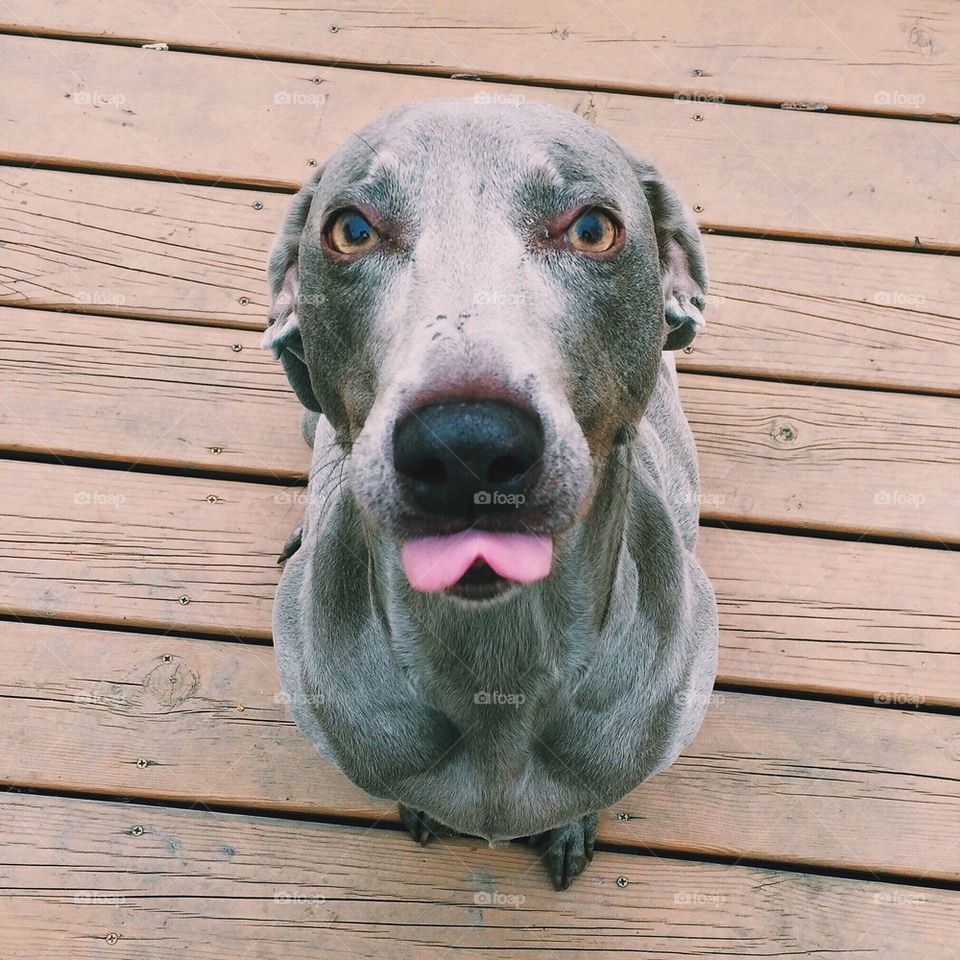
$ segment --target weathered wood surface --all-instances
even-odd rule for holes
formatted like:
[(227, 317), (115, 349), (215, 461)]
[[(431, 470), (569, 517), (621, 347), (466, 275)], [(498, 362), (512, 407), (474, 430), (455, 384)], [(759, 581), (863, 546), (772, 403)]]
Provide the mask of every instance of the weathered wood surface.
[[(543, 12), (501, 3), (428, 9), (414, 0), (319, 9), (300, 0), (261, 4), (52, 0), (43, 6), (7, 0), (0, 22), (0, 60), (14, 80), (0, 86), (0, 162), (0, 208), (0, 517), (0, 781), (11, 786), (100, 796), (99, 801), (0, 793), (0, 958), (375, 958), (603, 956), (658, 958), (729, 956), (953, 960), (960, 935), (960, 892), (802, 873), (815, 867), (956, 885), (960, 882), (960, 716), (938, 708), (960, 706), (960, 557), (946, 550), (723, 528), (723, 521), (960, 543), (958, 258), (927, 252), (960, 250), (960, 130), (949, 124), (759, 108), (720, 101), (809, 101), (867, 114), (956, 115), (960, 25), (948, 0), (912, 7), (810, 0), (794, 10), (769, 1), (717, 13), (686, 2), (655, 11), (620, 0), (590, 10), (566, 0)], [(755, 693), (715, 692), (703, 731), (675, 766), (602, 815), (597, 860), (568, 895), (552, 892), (532, 851), (453, 839), (424, 852), (398, 830), (394, 809), (361, 793), (319, 758), (288, 717), (272, 658), (268, 641), (278, 548), (301, 517), (307, 452), (298, 435), (296, 406), (277, 366), (255, 347), (267, 311), (262, 262), (292, 189), (359, 125), (393, 104), (437, 96), (539, 99), (573, 108), (660, 163), (702, 221), (712, 277), (708, 332), (680, 362), (684, 399), (701, 451), (703, 485), (701, 555), (717, 591), (721, 621), (720, 680)], [(790, 865), (790, 871), (709, 863), (723, 856)], [(146, 40), (236, 56), (137, 50)], [(30, 461), (36, 456), (97, 460), (99, 468)], [(481, 73), (512, 84), (440, 79), (451, 72)], [(343, 65), (410, 68), (426, 77), (338, 67)], [(120, 42), (86, 43), (31, 37), (30, 32)], [(864, 701), (857, 705), (788, 696), (798, 692)], [(905, 250), (849, 249), (846, 240)], [(226, 639), (160, 635), (170, 629)], [(367, 828), (321, 822), (353, 817)], [(326, 63), (257, 62), (264, 56)]]
[[(0, 610), (10, 614), (208, 632), (225, 636), (269, 638), (272, 600), (278, 575), (275, 556), (303, 514), (302, 487), (145, 474), (44, 464), (0, 462), (0, 506), (5, 526), (0, 594)], [(948, 551), (801, 538), (740, 530), (703, 529), (700, 551), (718, 594), (722, 630), (721, 677), (739, 683), (884, 697), (913, 696), (932, 704), (960, 704), (957, 656), (960, 602), (954, 589), (960, 558)]]
[(959, 23), (949, 0), (928, 0), (924, 4), (812, 1), (794, 7), (771, 1), (726, 3), (721, 11), (694, 0), (668, 4), (613, 0), (586, 9), (578, 0), (558, 0), (548, 9), (495, 0), (480, 6), (465, 0), (435, 6), (412, 0), (317, 6), (309, 0), (270, 0), (253, 4), (208, 0), (201, 7), (186, 0), (101, 0), (93, 7), (81, 0), (52, 0), (41, 7), (29, 0), (5, 0), (0, 29), (182, 46), (220, 52), (372, 66), (388, 65), (436, 74), (469, 73), (492, 77), (711, 98), (743, 99), (769, 103), (822, 104), (845, 109), (904, 114), (957, 116)]
[(304, 478), (309, 467), (310, 451), (300, 434), (300, 408), (278, 362), (259, 347), (259, 332), (195, 325), (17, 309), (0, 312), (0, 364), (0, 377), (6, 388), (0, 397), (0, 448), (171, 467), (249, 473), (280, 479)]
[[(268, 310), (263, 272), (269, 246), (290, 198), (284, 194), (9, 167), (0, 169), (0, 227), (4, 244), (0, 265), (0, 303), (261, 329)], [(960, 258), (709, 235), (704, 238), (711, 275), (708, 326), (690, 355), (678, 354), (679, 368), (960, 395), (960, 297)], [(86, 325), (73, 322), (78, 336)]]
[[(12, 320), (0, 334), (0, 366), (7, 388), (0, 407), (0, 445), (9, 449), (167, 466), (246, 472), (287, 480), (305, 476), (310, 453), (298, 434), (300, 410), (278, 364), (258, 349), (256, 333), (133, 320), (18, 310), (1, 315)], [(706, 518), (960, 542), (960, 399), (855, 390), (682, 374), (680, 392), (697, 441), (701, 475), (701, 513)]]
[(262, 329), (267, 317), (265, 267), (267, 251), (290, 198), (283, 194), (21, 168), (3, 167), (0, 171), (0, 236), (4, 243), (0, 260), (0, 303), (7, 305), (35, 305), (102, 314), (130, 315)]
[[(866, 117), (819, 115), (715, 103), (689, 103), (659, 98), (507, 86), (271, 62), (2, 35), (0, 58), (22, 81), (0, 87), (0, 121), (5, 132), (0, 159), (275, 186), (297, 186), (356, 128), (394, 105), (439, 97), (519, 97), (562, 105), (586, 115), (626, 145), (653, 157), (710, 226), (798, 237), (826, 237), (934, 249), (960, 249), (960, 222), (955, 215), (960, 193), (960, 126)], [(196, 136), (199, 121), (205, 136)]]
[[(394, 805), (370, 798), (319, 757), (289, 718), (270, 647), (36, 625), (6, 624), (2, 646), (5, 667), (0, 685), (0, 776), (8, 783), (58, 790), (115, 793), (172, 800), (396, 821)], [(703, 729), (675, 765), (602, 814), (600, 838), (612, 844), (681, 850), (960, 880), (960, 843), (952, 826), (960, 817), (960, 799), (954, 786), (960, 773), (960, 717), (887, 709), (718, 692), (712, 697)]]
[(902, 960), (953, 960), (959, 929), (957, 892), (780, 872), (776, 870), (682, 862), (599, 851), (588, 871), (566, 895), (549, 890), (533, 851), (513, 844), (492, 851), (474, 840), (447, 840), (442, 847), (423, 849), (393, 831), (81, 800), (9, 795), (2, 797), (5, 863), (0, 869), (0, 889), (5, 895), (0, 934), (32, 958), (173, 960), (186, 954), (199, 960), (307, 958), (429, 960), (451, 957), (619, 957), (652, 960), (729, 956), (831, 960), (839, 954)]

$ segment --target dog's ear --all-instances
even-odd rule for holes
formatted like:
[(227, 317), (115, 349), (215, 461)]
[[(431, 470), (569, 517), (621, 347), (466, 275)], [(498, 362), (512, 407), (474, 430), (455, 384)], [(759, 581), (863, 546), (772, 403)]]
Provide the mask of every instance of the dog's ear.
[(323, 412), (313, 390), (305, 361), (298, 314), (299, 276), (299, 253), (300, 241), (322, 171), (318, 171), (296, 194), (287, 212), (269, 255), (267, 273), (271, 304), (267, 329), (261, 341), (262, 348), (270, 350), (280, 362), (300, 402), (311, 411)]
[(658, 247), (667, 332), (663, 350), (676, 350), (688, 345), (704, 325), (704, 311), (708, 284), (706, 264), (699, 230), (692, 213), (669, 182), (645, 159), (627, 155), (644, 191), (652, 215)]

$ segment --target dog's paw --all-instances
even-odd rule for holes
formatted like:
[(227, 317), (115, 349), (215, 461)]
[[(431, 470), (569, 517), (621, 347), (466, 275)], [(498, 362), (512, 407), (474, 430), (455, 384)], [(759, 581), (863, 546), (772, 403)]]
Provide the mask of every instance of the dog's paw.
[(277, 561), (278, 565), (283, 563), (299, 550), (302, 543), (303, 524), (300, 524), (292, 533), (286, 542)]
[(422, 846), (426, 846), (431, 839), (442, 836), (453, 836), (454, 832), (424, 812), (410, 808), (398, 802), (398, 807), (400, 819), (414, 840)]
[(530, 838), (527, 842), (536, 847), (547, 868), (548, 873), (556, 890), (565, 890), (593, 859), (594, 846), (598, 823), (598, 818), (595, 813)]

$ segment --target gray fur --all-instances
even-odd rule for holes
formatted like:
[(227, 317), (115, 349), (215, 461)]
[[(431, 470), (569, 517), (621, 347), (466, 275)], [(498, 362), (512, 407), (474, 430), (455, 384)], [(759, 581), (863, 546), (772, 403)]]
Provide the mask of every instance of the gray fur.
[[(715, 676), (717, 625), (714, 592), (694, 555), (699, 502), (695, 450), (679, 401), (671, 355), (660, 351), (688, 344), (702, 324), (707, 274), (693, 217), (650, 163), (631, 156), (600, 130), (571, 113), (544, 106), (434, 101), (410, 105), (380, 118), (342, 146), (296, 198), (270, 257), (271, 324), (266, 337), (305, 406), (324, 415), (304, 419), (316, 442), (301, 546), (285, 567), (275, 603), (274, 634), (281, 681), (297, 723), (320, 751), (359, 786), (458, 831), (496, 840), (553, 832), (547, 850), (592, 851), (591, 816), (670, 764), (699, 729)], [(482, 603), (411, 590), (399, 562), (399, 541), (417, 531), (417, 517), (400, 496), (391, 466), (393, 427), (425, 394), (458, 396), (478, 379), (509, 391), (540, 413), (546, 444), (542, 479), (525, 528), (555, 535), (555, 566), (547, 579)], [(620, 257), (603, 264), (536, 245), (543, 221), (586, 199), (616, 209), (628, 236)], [(330, 263), (320, 247), (320, 228), (332, 211), (363, 202), (397, 225), (397, 240), (348, 265)]]

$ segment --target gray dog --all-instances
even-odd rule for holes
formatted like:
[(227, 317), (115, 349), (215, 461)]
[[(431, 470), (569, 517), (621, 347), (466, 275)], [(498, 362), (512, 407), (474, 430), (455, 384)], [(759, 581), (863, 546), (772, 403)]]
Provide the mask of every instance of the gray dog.
[(268, 262), (272, 309), (265, 342), (280, 360), (302, 404), (314, 455), (305, 521), (291, 545), (275, 603), (274, 632), (281, 681), (298, 725), (319, 751), (365, 791), (399, 801), (401, 818), (418, 841), (452, 830), (497, 842), (524, 836), (539, 846), (556, 888), (564, 889), (592, 858), (598, 812), (673, 762), (699, 728), (714, 680), (718, 629), (713, 591), (697, 559), (698, 483), (694, 444), (679, 402), (671, 351), (689, 344), (702, 324), (707, 275), (698, 230), (688, 210), (657, 171), (577, 115), (546, 106), (437, 101), (410, 105), (384, 115), (345, 143), (294, 199)]

